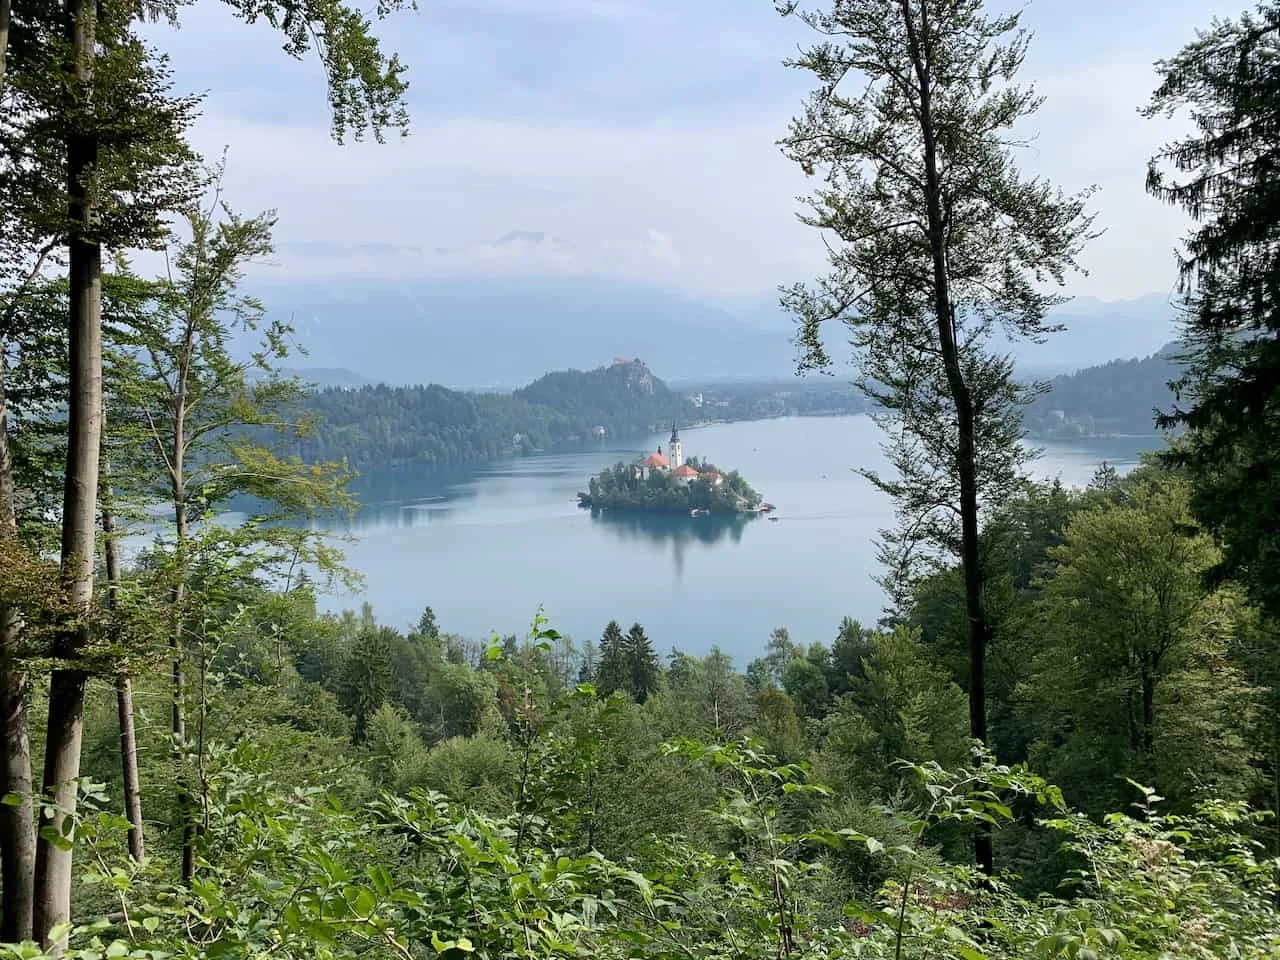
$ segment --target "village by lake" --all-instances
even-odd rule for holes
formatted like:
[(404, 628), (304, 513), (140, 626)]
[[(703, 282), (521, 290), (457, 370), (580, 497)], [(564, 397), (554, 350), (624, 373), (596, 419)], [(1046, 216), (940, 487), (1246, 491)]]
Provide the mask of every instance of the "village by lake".
[[(406, 469), (361, 477), (355, 489), (364, 505), (352, 522), (335, 529), (354, 537), (345, 547), (349, 564), (366, 580), (361, 595), (338, 593), (322, 599), (327, 608), (337, 610), (369, 600), (384, 623), (409, 624), (430, 604), (444, 629), (472, 637), (524, 632), (540, 606), (556, 628), (582, 642), (594, 642), (607, 621), (641, 622), (659, 649), (704, 652), (715, 644), (739, 659), (756, 655), (774, 627), (786, 626), (797, 641), (830, 640), (844, 615), (872, 622), (884, 606), (873, 546), (878, 530), (893, 522), (890, 502), (853, 471), (859, 467), (884, 467), (878, 428), (864, 416), (778, 419), (680, 429), (683, 455), (739, 470), (775, 509), (776, 523), (745, 515), (700, 516), (581, 510), (577, 500), (591, 477), (616, 464), (638, 462), (671, 444), (668, 431), (628, 443), (603, 441), (585, 450), (526, 457), (431, 473)], [(1073, 486), (1086, 483), (1103, 459), (1124, 472), (1158, 439), (1123, 438), (1076, 444), (1047, 444), (1035, 472)]]

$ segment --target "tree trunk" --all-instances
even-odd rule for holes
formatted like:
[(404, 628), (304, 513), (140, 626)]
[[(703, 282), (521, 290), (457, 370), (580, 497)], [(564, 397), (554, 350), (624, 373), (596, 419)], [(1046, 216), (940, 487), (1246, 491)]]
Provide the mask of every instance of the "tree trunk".
[[(94, 235), (96, 216), (91, 179), (98, 160), (96, 136), (75, 130), (67, 138), (69, 209), (69, 375), (68, 440), (62, 519), (62, 580), (72, 612), (82, 616), (89, 612), (93, 594), (102, 401), (101, 308), (102, 280), (101, 248)], [(74, 665), (85, 640), (87, 627), (82, 623), (73, 625), (54, 639), (54, 654), (65, 662), (51, 677), (43, 791), (57, 808), (42, 824), (65, 836), (72, 837), (80, 766), (86, 674)], [(57, 955), (65, 944), (49, 942), (52, 928), (69, 920), (73, 854), (48, 840), (38, 833), (34, 917), (34, 935)], [(73, 56), (72, 86), (85, 101), (91, 96), (96, 36), (96, 5), (94, 0), (66, 0), (66, 30)]]
[(186, 552), (189, 533), (185, 497), (184, 455), (185, 451), (185, 429), (186, 370), (185, 362), (179, 376), (173, 423), (173, 448), (170, 455), (176, 548), (176, 580), (172, 596), (175, 618), (170, 642), (172, 659), (172, 696), (171, 731), (173, 742), (178, 813), (182, 823), (181, 879), (188, 884), (194, 877), (195, 808), (185, 752), (185, 735), (184, 646), (182, 633), (184, 621), (182, 606), (185, 598)]
[(130, 855), (135, 862), (142, 862), (145, 853), (143, 823), (131, 683), (131, 678), (127, 672), (121, 671), (116, 678), (116, 690), (119, 725), (125, 813), (130, 825), (128, 840)]
[(1154, 701), (1155, 679), (1154, 667), (1148, 662), (1144, 661), (1142, 671), (1142, 748), (1148, 759), (1152, 756), (1154, 749)]
[[(26, 703), (28, 681), (16, 655), (22, 623), (17, 611), (0, 603), (0, 749), (4, 750), (0, 766), (0, 798), (10, 794), (20, 798), (17, 805), (0, 804), (0, 942), (18, 942), (32, 938), (35, 856), (35, 831), (33, 815), (31, 758)], [(0, 342), (0, 542), (8, 540), (16, 547), (17, 533), (13, 465), (8, 443), (3, 346)], [(7, 28), (7, 0), (0, 0), (0, 59), (3, 55), (3, 33)]]
[[(917, 33), (909, 0), (899, 0), (919, 89), (920, 122), (925, 170), (927, 227), (932, 260), (934, 309), (946, 380), (956, 412), (957, 442), (955, 469), (960, 493), (961, 559), (969, 633), (968, 644), (969, 677), (968, 684), (970, 737), (983, 743), (987, 742), (985, 661), (991, 630), (984, 604), (984, 583), (979, 544), (979, 509), (975, 411), (972, 398), (961, 363), (955, 328), (955, 314), (950, 295), (946, 242), (947, 224), (943, 212), (935, 127), (931, 110), (931, 67), (927, 60), (928, 24), (922, 12), (920, 37)], [(991, 875), (994, 867), (990, 825), (980, 824), (975, 837), (975, 856), (980, 869)]]
[[(140, 863), (144, 856), (144, 839), (131, 682), (127, 665), (123, 665), (115, 677), (125, 815), (130, 824), (128, 843), (131, 858)], [(107, 582), (107, 605), (113, 611), (117, 606), (117, 594), (121, 576), (121, 566), (115, 528), (109, 460), (104, 455), (102, 465), (104, 482), (103, 489), (102, 523), (104, 538), (104, 550)]]

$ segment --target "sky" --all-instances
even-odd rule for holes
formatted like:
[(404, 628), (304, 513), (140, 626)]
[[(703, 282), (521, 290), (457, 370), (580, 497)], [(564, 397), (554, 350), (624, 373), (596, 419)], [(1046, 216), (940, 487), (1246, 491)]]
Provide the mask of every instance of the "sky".
[[(377, 27), (384, 43), (408, 64), (411, 133), (383, 145), (331, 142), (323, 74), (314, 56), (296, 62), (283, 53), (270, 26), (242, 24), (224, 4), (204, 3), (185, 8), (181, 30), (149, 26), (147, 35), (171, 57), (176, 87), (207, 96), (193, 140), (208, 158), (227, 151), (226, 197), (240, 212), (278, 211), (277, 254), (268, 271), (323, 282), (356, 274), (396, 281), (429, 276), (489, 276), (516, 272), (618, 275), (700, 294), (751, 297), (823, 273), (825, 251), (814, 231), (795, 221), (807, 180), (776, 146), (810, 86), (805, 75), (781, 63), (811, 36), (801, 23), (779, 17), (770, 0), (421, 0), (419, 12), (397, 13)], [(1115, 301), (1174, 287), (1174, 250), (1186, 222), (1143, 192), (1146, 158), (1179, 128), (1176, 122), (1142, 119), (1137, 112), (1155, 85), (1154, 61), (1173, 54), (1215, 15), (1236, 16), (1242, 0), (1035, 0), (1024, 8), (1023, 23), (1035, 33), (1022, 76), (1047, 98), (1033, 123), (1037, 141), (1018, 158), (1025, 172), (1049, 177), (1070, 193), (1096, 184), (1092, 206), (1102, 230), (1081, 259), (1089, 275), (1072, 278), (1066, 292)], [(995, 0), (993, 13), (1014, 9)]]

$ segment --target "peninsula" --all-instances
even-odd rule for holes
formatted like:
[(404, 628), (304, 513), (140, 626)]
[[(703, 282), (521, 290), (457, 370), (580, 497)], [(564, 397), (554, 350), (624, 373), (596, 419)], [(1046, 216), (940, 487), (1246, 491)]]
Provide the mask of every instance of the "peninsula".
[(677, 427), (673, 424), (666, 455), (661, 448), (630, 464), (621, 462), (590, 479), (588, 492), (577, 494), (582, 508), (670, 514), (687, 513), (692, 515), (766, 512), (773, 509), (771, 505), (761, 503), (761, 496), (735, 471), (723, 473), (714, 465), (692, 457), (686, 461)]

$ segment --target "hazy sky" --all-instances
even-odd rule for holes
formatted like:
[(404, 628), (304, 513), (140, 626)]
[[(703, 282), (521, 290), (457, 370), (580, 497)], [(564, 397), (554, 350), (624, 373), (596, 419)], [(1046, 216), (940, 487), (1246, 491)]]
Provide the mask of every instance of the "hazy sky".
[[(412, 133), (406, 141), (338, 146), (329, 141), (323, 76), (316, 62), (287, 59), (270, 27), (239, 24), (223, 5), (211, 2), (186, 9), (180, 32), (158, 27), (150, 32), (172, 56), (179, 89), (209, 93), (196, 144), (210, 156), (229, 146), (228, 198), (239, 210), (278, 209), (279, 267), (320, 277), (353, 270), (392, 277), (522, 270), (606, 272), (644, 278), (698, 292), (749, 294), (817, 274), (824, 264), (821, 244), (793, 218), (806, 181), (774, 146), (808, 89), (807, 77), (780, 64), (808, 36), (802, 25), (777, 17), (770, 0), (421, 0), (421, 12), (396, 15), (379, 32), (409, 65)], [(1035, 0), (1023, 16), (1036, 35), (1023, 76), (1048, 97), (1036, 121), (1038, 145), (1021, 158), (1025, 170), (1050, 176), (1069, 191), (1097, 183), (1096, 209), (1106, 234), (1093, 242), (1084, 259), (1091, 275), (1073, 281), (1069, 292), (1115, 299), (1172, 287), (1172, 253), (1183, 221), (1143, 193), (1144, 161), (1172, 128), (1137, 115), (1155, 83), (1151, 62), (1174, 52), (1214, 15), (1237, 15), (1242, 5), (1220, 0)], [(557, 242), (493, 242), (512, 231), (545, 232)]]

